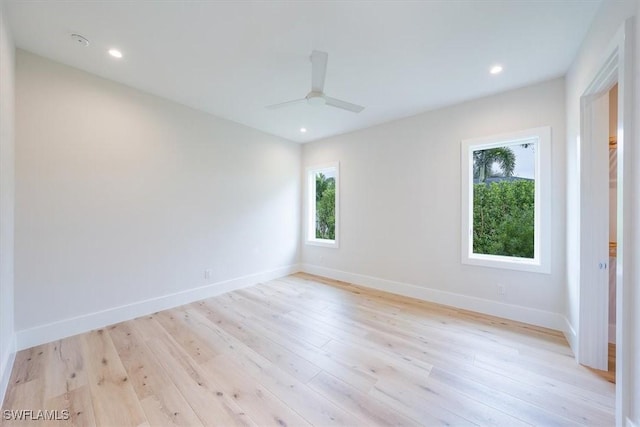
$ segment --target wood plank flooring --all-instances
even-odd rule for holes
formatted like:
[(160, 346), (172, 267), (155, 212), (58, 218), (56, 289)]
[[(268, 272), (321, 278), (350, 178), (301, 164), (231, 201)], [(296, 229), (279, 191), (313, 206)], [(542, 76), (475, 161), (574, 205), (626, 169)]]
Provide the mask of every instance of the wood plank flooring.
[(226, 426), (386, 425), (525, 426), (614, 425), (614, 386), (608, 378), (576, 364), (563, 336), (558, 332), (384, 293), (302, 273), (18, 352), (3, 410), (69, 410), (68, 421), (6, 421), (3, 413), (2, 426), (52, 425), (107, 426), (221, 425)]

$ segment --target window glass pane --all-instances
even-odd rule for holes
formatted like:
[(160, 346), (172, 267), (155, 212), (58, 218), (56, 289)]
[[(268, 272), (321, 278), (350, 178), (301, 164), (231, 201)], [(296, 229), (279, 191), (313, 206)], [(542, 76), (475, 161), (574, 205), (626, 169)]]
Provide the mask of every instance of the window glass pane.
[(335, 225), (336, 219), (335, 212), (336, 190), (336, 168), (328, 168), (315, 172), (315, 239), (335, 240)]
[(473, 254), (494, 255), (533, 259), (535, 254), (535, 180), (537, 139), (531, 139), (490, 148), (474, 150), (472, 156), (473, 164)]

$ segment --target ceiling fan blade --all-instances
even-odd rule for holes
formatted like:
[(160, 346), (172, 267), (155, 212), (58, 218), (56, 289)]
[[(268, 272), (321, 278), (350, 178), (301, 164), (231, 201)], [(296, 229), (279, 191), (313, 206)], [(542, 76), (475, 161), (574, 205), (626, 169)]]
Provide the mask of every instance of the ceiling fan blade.
[(270, 105), (265, 108), (269, 109), (277, 109), (293, 105), (307, 101), (306, 98), (301, 98), (303, 99), (299, 99), (285, 102), (276, 104)]
[(328, 53), (314, 50), (311, 55), (310, 59), (312, 63), (312, 91), (322, 93), (324, 88), (328, 58)]
[(361, 112), (365, 107), (354, 104), (348, 102), (333, 98), (324, 96), (327, 105), (332, 106), (356, 113)]

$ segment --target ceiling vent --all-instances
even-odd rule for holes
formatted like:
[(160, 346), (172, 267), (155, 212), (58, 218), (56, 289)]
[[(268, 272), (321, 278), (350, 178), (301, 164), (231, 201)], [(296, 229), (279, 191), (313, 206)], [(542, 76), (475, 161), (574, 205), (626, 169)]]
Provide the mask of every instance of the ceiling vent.
[(71, 34), (71, 39), (76, 43), (84, 47), (88, 47), (90, 43), (88, 39), (85, 37), (79, 34), (73, 33), (75, 34)]

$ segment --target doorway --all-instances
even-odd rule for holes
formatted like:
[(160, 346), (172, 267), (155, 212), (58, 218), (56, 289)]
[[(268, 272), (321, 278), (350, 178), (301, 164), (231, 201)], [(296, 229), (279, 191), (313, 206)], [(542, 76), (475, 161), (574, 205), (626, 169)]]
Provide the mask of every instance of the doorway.
[[(625, 271), (625, 265), (631, 265), (631, 257), (625, 237), (625, 230), (630, 230), (631, 208), (630, 185), (624, 183), (631, 183), (631, 159), (630, 155), (631, 131), (634, 119), (632, 115), (632, 58), (633, 23), (628, 19), (607, 47), (597, 73), (581, 97), (579, 157), (579, 261), (579, 314), (576, 349), (576, 358), (579, 363), (594, 368), (608, 371), (609, 359), (609, 314), (610, 274), (615, 275), (615, 333), (616, 423), (621, 426), (630, 413), (631, 405), (629, 398), (631, 392), (628, 379), (631, 374), (632, 348), (627, 348), (631, 317), (629, 276)], [(609, 115), (610, 91), (617, 85), (615, 136), (615, 221), (615, 262), (611, 263), (610, 252), (610, 181), (611, 175), (609, 141)], [(616, 272), (612, 274), (611, 264)]]

